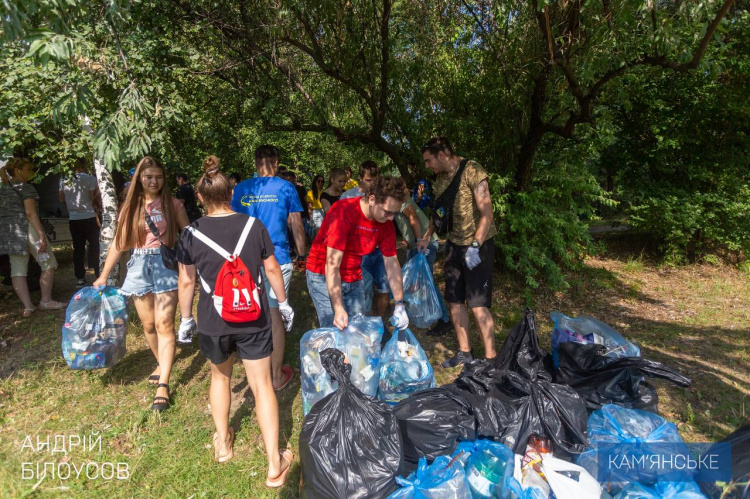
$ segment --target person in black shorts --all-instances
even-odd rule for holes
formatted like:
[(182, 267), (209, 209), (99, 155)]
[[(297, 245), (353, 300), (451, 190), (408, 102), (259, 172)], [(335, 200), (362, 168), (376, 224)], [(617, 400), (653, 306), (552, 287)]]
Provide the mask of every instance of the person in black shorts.
[[(197, 312), (197, 324), (200, 335), (200, 350), (211, 362), (210, 406), (216, 429), (214, 436), (214, 459), (221, 464), (233, 458), (234, 429), (229, 426), (231, 396), (232, 354), (236, 352), (244, 365), (248, 383), (256, 401), (256, 413), (268, 460), (267, 488), (277, 488), (284, 485), (294, 457), (289, 449), (279, 450), (279, 414), (277, 401), (271, 378), (271, 354), (273, 347), (270, 311), (266, 294), (261, 279), (261, 265), (279, 302), (279, 309), (287, 332), (291, 329), (294, 314), (287, 301), (281, 269), (274, 255), (274, 245), (266, 228), (259, 220), (231, 210), (232, 188), (229, 180), (219, 169), (219, 159), (210, 155), (203, 164), (205, 172), (197, 184), (197, 195), (207, 210), (207, 215), (194, 222), (183, 233), (178, 245), (177, 258), (179, 262), (179, 295), (181, 310), (191, 310), (195, 291), (196, 275), (200, 275), (201, 287)], [(258, 287), (258, 299), (262, 312), (257, 320), (250, 322), (226, 322), (215, 307), (213, 293), (220, 270), (226, 259), (196, 234), (196, 230), (227, 252), (236, 251)], [(238, 243), (248, 224), (250, 228), (240, 249)]]
[[(478, 162), (466, 160), (455, 154), (449, 141), (441, 136), (430, 140), (421, 150), (427, 168), (438, 174), (433, 186), (435, 200), (447, 189), (463, 162), (464, 166), (453, 203), (453, 214), (446, 245), (445, 268), (446, 287), (444, 296), (450, 307), (451, 316), (459, 344), (459, 353), (442, 363), (442, 367), (454, 367), (474, 359), (470, 345), (468, 328), (469, 324), (467, 307), (471, 309), (476, 320), (485, 349), (485, 358), (495, 358), (494, 320), (490, 312), (492, 301), (492, 275), (494, 256), (494, 245), (493, 238), (497, 233), (494, 223), (487, 173)], [(431, 221), (427, 232), (419, 242), (417, 247), (420, 251), (428, 246), (435, 227)]]

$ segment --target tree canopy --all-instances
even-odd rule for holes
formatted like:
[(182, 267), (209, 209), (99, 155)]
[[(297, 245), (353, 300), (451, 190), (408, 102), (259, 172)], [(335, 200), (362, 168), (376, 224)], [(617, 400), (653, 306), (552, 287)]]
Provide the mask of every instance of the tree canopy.
[[(146, 152), (160, 156), (171, 169), (195, 174), (206, 154), (218, 154), (228, 169), (250, 173), (253, 147), (268, 141), (280, 146), (283, 163), (307, 177), (335, 166), (353, 166), (370, 157), (411, 182), (425, 175), (418, 149), (431, 135), (448, 135), (461, 155), (478, 159), (489, 171), (499, 234), (500, 261), (536, 287), (540, 279), (563, 286), (561, 267), (576, 265), (591, 246), (585, 222), (603, 213), (624, 212), (675, 261), (720, 247), (741, 252), (748, 250), (748, 115), (748, 4), (746, 0), (663, 1), (655, 0), (430, 0), (408, 1), (374, 0), (160, 0), (91, 2), (43, 0), (7, 0), (1, 4), (3, 45), (0, 60), (5, 81), (0, 100), (0, 155), (27, 154), (62, 169), (87, 150), (103, 159), (112, 168), (125, 169)], [(81, 115), (90, 117), (97, 131), (93, 140), (80, 129)]]

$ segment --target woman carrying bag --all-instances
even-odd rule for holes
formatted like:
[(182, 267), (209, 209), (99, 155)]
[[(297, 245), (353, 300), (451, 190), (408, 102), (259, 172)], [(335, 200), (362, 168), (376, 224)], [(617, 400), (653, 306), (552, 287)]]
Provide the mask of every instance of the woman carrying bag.
[(122, 294), (134, 297), (135, 308), (142, 323), (147, 342), (159, 365), (148, 379), (153, 384), (157, 384), (157, 391), (152, 406), (153, 410), (161, 411), (169, 407), (171, 402), (168, 385), (175, 352), (174, 318), (177, 304), (178, 273), (173, 249), (178, 239), (178, 231), (189, 224), (184, 206), (176, 199), (171, 196), (164, 169), (156, 159), (146, 156), (138, 163), (133, 176), (133, 180), (121, 209), (114, 243), (110, 247), (101, 275), (92, 285), (104, 286), (111, 271), (123, 252), (133, 249), (132, 255), (127, 265), (127, 274), (120, 290)]

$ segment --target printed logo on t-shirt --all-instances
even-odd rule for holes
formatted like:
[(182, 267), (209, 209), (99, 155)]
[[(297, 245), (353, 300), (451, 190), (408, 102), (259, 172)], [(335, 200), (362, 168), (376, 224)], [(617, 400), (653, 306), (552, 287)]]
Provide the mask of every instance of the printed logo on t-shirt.
[(279, 203), (278, 195), (274, 194), (263, 194), (259, 195), (251, 194), (246, 194), (241, 197), (240, 202), (241, 206), (250, 206), (254, 204), (263, 203)]
[(157, 223), (163, 220), (162, 212), (158, 209), (153, 209), (149, 214), (154, 223)]
[(357, 230), (361, 230), (369, 232), (377, 232), (380, 230), (376, 228), (361, 226), (361, 225), (356, 227)]

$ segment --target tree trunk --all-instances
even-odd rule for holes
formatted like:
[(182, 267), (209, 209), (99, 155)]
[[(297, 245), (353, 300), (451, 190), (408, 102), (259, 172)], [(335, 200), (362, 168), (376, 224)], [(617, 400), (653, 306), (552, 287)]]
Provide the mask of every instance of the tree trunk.
[[(114, 240), (117, 227), (118, 204), (115, 187), (111, 173), (104, 163), (99, 159), (95, 157), (94, 164), (102, 199), (102, 227), (100, 233), (100, 269), (102, 269), (108, 253), (110, 245), (114, 244)], [(107, 284), (111, 286), (117, 286), (119, 281), (119, 260), (115, 265), (110, 273)]]
[[(118, 201), (112, 175), (105, 163), (94, 155), (93, 161), (95, 173), (97, 178), (102, 201), (102, 225), (100, 233), (100, 243), (99, 268), (103, 269), (106, 258), (111, 244), (113, 244), (117, 227)], [(119, 260), (114, 266), (108, 277), (107, 285), (112, 286), (117, 286), (119, 282)], [(87, 116), (84, 120), (84, 130), (94, 135), (90, 125), (90, 121)]]

